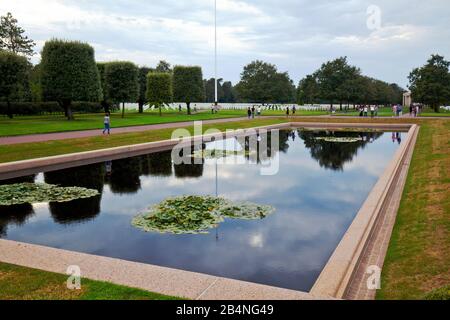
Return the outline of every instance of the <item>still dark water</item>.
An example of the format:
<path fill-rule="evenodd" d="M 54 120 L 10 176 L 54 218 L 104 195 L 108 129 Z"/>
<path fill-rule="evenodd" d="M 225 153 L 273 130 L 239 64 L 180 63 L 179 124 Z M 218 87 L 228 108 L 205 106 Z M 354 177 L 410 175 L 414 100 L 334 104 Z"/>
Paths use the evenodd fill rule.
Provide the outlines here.
<path fill-rule="evenodd" d="M 13 240 L 170 267 L 304 291 L 309 291 L 360 207 L 399 146 L 399 133 L 327 133 L 342 137 L 362 137 L 362 141 L 347 143 L 326 142 L 315 138 L 326 134 L 326 132 L 280 131 L 280 171 L 275 176 L 260 176 L 260 164 L 250 163 L 237 165 L 221 164 L 217 166 L 218 195 L 233 200 L 246 200 L 275 207 L 276 211 L 265 219 L 256 221 L 227 220 L 205 235 L 178 235 L 147 233 L 135 228 L 130 224 L 133 217 L 142 210 L 170 196 L 189 195 L 216 195 L 216 161 L 209 159 L 198 165 L 172 165 L 170 151 L 57 171 L 36 174 L 19 180 L 44 182 L 66 186 L 78 186 L 98 189 L 102 196 L 70 202 L 0 207 L 0 237 Z M 1 185 L 14 181 L 0 181 Z"/>

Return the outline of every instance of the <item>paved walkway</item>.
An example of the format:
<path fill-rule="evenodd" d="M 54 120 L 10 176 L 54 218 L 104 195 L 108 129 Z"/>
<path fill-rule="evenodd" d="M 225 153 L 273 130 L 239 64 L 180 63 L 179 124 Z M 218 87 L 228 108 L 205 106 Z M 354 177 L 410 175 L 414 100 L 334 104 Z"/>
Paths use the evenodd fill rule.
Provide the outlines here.
<path fill-rule="evenodd" d="M 102 135 L 102 129 L 94 129 L 92 130 L 74 131 L 51 133 L 27 135 L 4 137 L 0 137 L 0 145 L 8 145 L 24 143 L 42 142 L 46 141 L 70 139 L 92 137 Z M 162 129 L 183 127 L 192 126 L 195 121 L 187 121 L 185 122 L 177 122 L 157 124 L 147 125 L 112 128 L 111 133 L 112 135 L 124 133 L 139 132 Z M 241 117 L 237 118 L 227 118 L 207 120 L 203 120 L 203 124 L 222 123 L 246 120 L 246 117 Z"/>

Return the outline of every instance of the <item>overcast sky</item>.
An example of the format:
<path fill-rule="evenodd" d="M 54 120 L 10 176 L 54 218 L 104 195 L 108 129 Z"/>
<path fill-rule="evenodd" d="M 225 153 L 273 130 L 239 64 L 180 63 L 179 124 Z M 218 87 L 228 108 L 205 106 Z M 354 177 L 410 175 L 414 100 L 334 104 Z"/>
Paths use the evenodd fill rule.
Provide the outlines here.
<path fill-rule="evenodd" d="M 423 64 L 432 53 L 438 53 L 450 60 L 450 0 L 389 0 L 277 0 L 218 0 L 219 76 L 237 83 L 244 65 L 257 58 L 277 65 L 279 71 L 288 71 L 295 82 L 316 70 L 325 61 L 341 56 L 348 56 L 350 63 L 360 67 L 364 74 L 407 87 L 407 76 L 412 68 Z M 0 16 L 9 11 L 14 15 L 30 37 L 35 40 L 39 52 L 45 41 L 53 37 L 86 41 L 95 47 L 97 61 L 130 60 L 140 65 L 154 66 L 161 58 L 173 64 L 199 65 L 203 67 L 204 77 L 213 77 L 214 67 L 214 0 L 108 0 L 0 0 Z M 39 55 L 35 55 L 33 62 L 39 62 Z"/>

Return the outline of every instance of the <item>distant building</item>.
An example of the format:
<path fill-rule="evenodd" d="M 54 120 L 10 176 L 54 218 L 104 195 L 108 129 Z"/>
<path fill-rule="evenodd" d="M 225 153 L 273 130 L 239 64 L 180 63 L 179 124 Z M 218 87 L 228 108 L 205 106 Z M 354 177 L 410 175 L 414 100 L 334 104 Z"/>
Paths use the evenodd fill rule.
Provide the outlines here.
<path fill-rule="evenodd" d="M 412 102 L 411 92 L 405 92 L 403 95 L 403 106 L 406 107 L 411 107 L 409 106 L 413 103 Z"/>

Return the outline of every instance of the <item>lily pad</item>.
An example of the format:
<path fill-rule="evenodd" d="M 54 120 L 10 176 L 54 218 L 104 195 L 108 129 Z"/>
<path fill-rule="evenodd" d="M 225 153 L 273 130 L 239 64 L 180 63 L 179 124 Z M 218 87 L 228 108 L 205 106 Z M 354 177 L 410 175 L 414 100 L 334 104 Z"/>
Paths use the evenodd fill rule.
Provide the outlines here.
<path fill-rule="evenodd" d="M 60 186 L 42 183 L 17 183 L 19 184 L 4 185 L 0 185 L 0 206 L 7 206 L 30 203 L 29 204 L 45 202 L 66 202 L 78 199 L 87 198 L 99 195 L 97 190 L 78 187 L 60 187 Z"/>
<path fill-rule="evenodd" d="M 208 229 L 214 228 L 226 218 L 251 220 L 262 219 L 274 211 L 272 206 L 259 205 L 248 202 L 233 202 L 220 197 L 204 196 L 180 196 L 182 197 L 169 198 L 152 207 L 146 212 L 140 214 L 132 220 L 132 225 L 148 232 L 153 232 L 179 234 L 201 234 L 208 233 Z"/>

